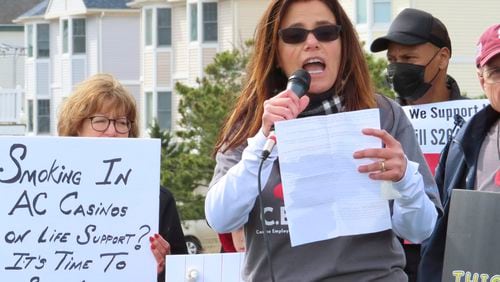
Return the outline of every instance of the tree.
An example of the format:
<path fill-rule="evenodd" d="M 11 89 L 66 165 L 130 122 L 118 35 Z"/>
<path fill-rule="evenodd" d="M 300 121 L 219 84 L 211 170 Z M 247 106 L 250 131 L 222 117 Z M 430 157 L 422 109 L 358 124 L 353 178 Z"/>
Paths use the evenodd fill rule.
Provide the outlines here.
<path fill-rule="evenodd" d="M 192 183 L 191 172 L 189 168 L 191 161 L 190 154 L 187 145 L 181 142 L 175 142 L 176 136 L 170 131 L 161 129 L 156 119 L 150 125 L 148 129 L 148 133 L 151 138 L 159 138 L 161 142 L 161 184 L 169 189 L 174 195 L 178 209 L 182 219 L 199 219 L 203 214 L 203 197 L 199 195 L 193 194 L 193 190 L 186 189 L 186 187 L 191 187 Z"/>
<path fill-rule="evenodd" d="M 193 192 L 201 186 L 207 186 L 212 176 L 215 163 L 212 157 L 212 152 L 220 130 L 227 115 L 234 104 L 242 86 L 242 80 L 247 62 L 251 43 L 247 42 L 242 49 L 227 51 L 216 54 L 213 63 L 207 66 L 205 70 L 205 75 L 201 80 L 197 80 L 197 87 L 191 87 L 180 83 L 176 84 L 175 89 L 180 96 L 179 111 L 180 117 L 179 124 L 182 130 L 175 133 L 163 132 L 157 128 L 151 127 L 149 130 L 162 138 L 162 170 L 161 183 L 169 188 L 175 196 L 181 216 L 184 220 L 204 218 L 203 196 Z M 180 142 L 173 142 L 176 136 Z"/>
<path fill-rule="evenodd" d="M 376 58 L 373 54 L 364 52 L 365 59 L 368 65 L 370 76 L 373 82 L 375 89 L 376 93 L 382 94 L 393 99 L 395 98 L 395 94 L 392 90 L 390 85 L 387 80 L 385 74 L 387 66 L 387 60 L 380 58 Z M 364 45 L 364 41 L 362 44 Z"/>

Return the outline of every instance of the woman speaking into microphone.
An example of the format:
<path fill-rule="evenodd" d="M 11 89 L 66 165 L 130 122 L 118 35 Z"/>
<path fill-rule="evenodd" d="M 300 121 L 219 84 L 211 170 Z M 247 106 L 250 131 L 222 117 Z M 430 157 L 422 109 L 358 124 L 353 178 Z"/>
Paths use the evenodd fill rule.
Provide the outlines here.
<path fill-rule="evenodd" d="M 435 183 L 420 150 L 412 126 L 401 108 L 391 100 L 374 93 L 367 66 L 353 25 L 337 0 L 272 0 L 257 26 L 254 52 L 250 61 L 246 83 L 237 103 L 222 129 L 215 150 L 217 163 L 206 199 L 205 210 L 208 223 L 219 233 L 230 232 L 244 226 L 246 241 L 244 281 L 406 281 L 404 252 L 396 236 L 418 241 L 426 239 L 433 230 L 440 204 Z M 275 122 L 310 116 L 379 108 L 382 129 L 364 129 L 363 134 L 380 138 L 383 148 L 368 148 L 355 152 L 353 158 L 378 159 L 358 167 L 358 172 L 366 174 L 373 180 L 390 181 L 400 194 L 400 198 L 390 201 L 392 229 L 374 233 L 340 237 L 291 247 L 281 190 L 281 180 L 276 145 L 262 161 L 263 148 Z M 297 69 L 303 69 L 311 75 L 311 81 L 307 94 L 299 98 L 292 89 L 286 87 L 288 79 Z M 262 194 L 257 187 L 260 165 L 261 169 Z M 269 230 L 265 231 L 261 217 L 265 212 L 265 225 Z"/>

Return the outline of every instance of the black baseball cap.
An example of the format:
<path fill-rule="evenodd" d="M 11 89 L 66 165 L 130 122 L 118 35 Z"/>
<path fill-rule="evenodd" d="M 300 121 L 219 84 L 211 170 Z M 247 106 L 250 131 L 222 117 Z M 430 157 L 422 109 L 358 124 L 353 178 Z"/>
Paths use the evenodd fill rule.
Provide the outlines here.
<path fill-rule="evenodd" d="M 417 9 L 407 8 L 398 14 L 391 24 L 387 35 L 376 39 L 372 43 L 370 48 L 372 52 L 377 52 L 387 50 L 390 42 L 393 42 L 404 45 L 416 45 L 428 42 L 440 48 L 447 47 L 451 51 L 451 42 L 445 25 L 438 19 L 434 17 L 429 13 Z"/>

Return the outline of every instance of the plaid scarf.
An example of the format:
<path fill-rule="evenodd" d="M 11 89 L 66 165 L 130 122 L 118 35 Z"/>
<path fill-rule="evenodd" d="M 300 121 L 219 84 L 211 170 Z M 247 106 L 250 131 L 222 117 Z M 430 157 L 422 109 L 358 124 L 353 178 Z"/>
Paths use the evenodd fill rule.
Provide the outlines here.
<path fill-rule="evenodd" d="M 330 90 L 322 94 L 312 94 L 315 96 L 311 98 L 310 103 L 302 113 L 300 113 L 298 117 L 304 117 L 320 115 L 326 115 L 341 112 L 345 110 L 342 104 L 342 99 L 336 93 L 332 93 L 334 90 Z"/>

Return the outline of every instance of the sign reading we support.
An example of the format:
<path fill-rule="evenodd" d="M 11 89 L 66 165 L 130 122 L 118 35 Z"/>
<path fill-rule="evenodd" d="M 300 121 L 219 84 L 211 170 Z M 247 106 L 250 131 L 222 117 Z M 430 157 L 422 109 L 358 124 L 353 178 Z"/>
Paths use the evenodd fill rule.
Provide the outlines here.
<path fill-rule="evenodd" d="M 410 120 L 415 130 L 415 134 L 433 174 L 439 159 L 440 154 L 453 132 L 454 124 L 454 117 L 457 113 L 466 121 L 490 103 L 487 99 L 471 99 L 469 100 L 459 100 L 411 106 L 404 106 L 403 108 L 407 116 Z"/>
<path fill-rule="evenodd" d="M 0 137 L 0 237 L 0 276 L 2 281 L 31 282 L 50 282 L 143 281 L 156 281 L 156 263 L 149 247 L 148 237 L 158 230 L 160 147 L 159 140 L 151 139 L 119 138 L 30 137 Z"/>

